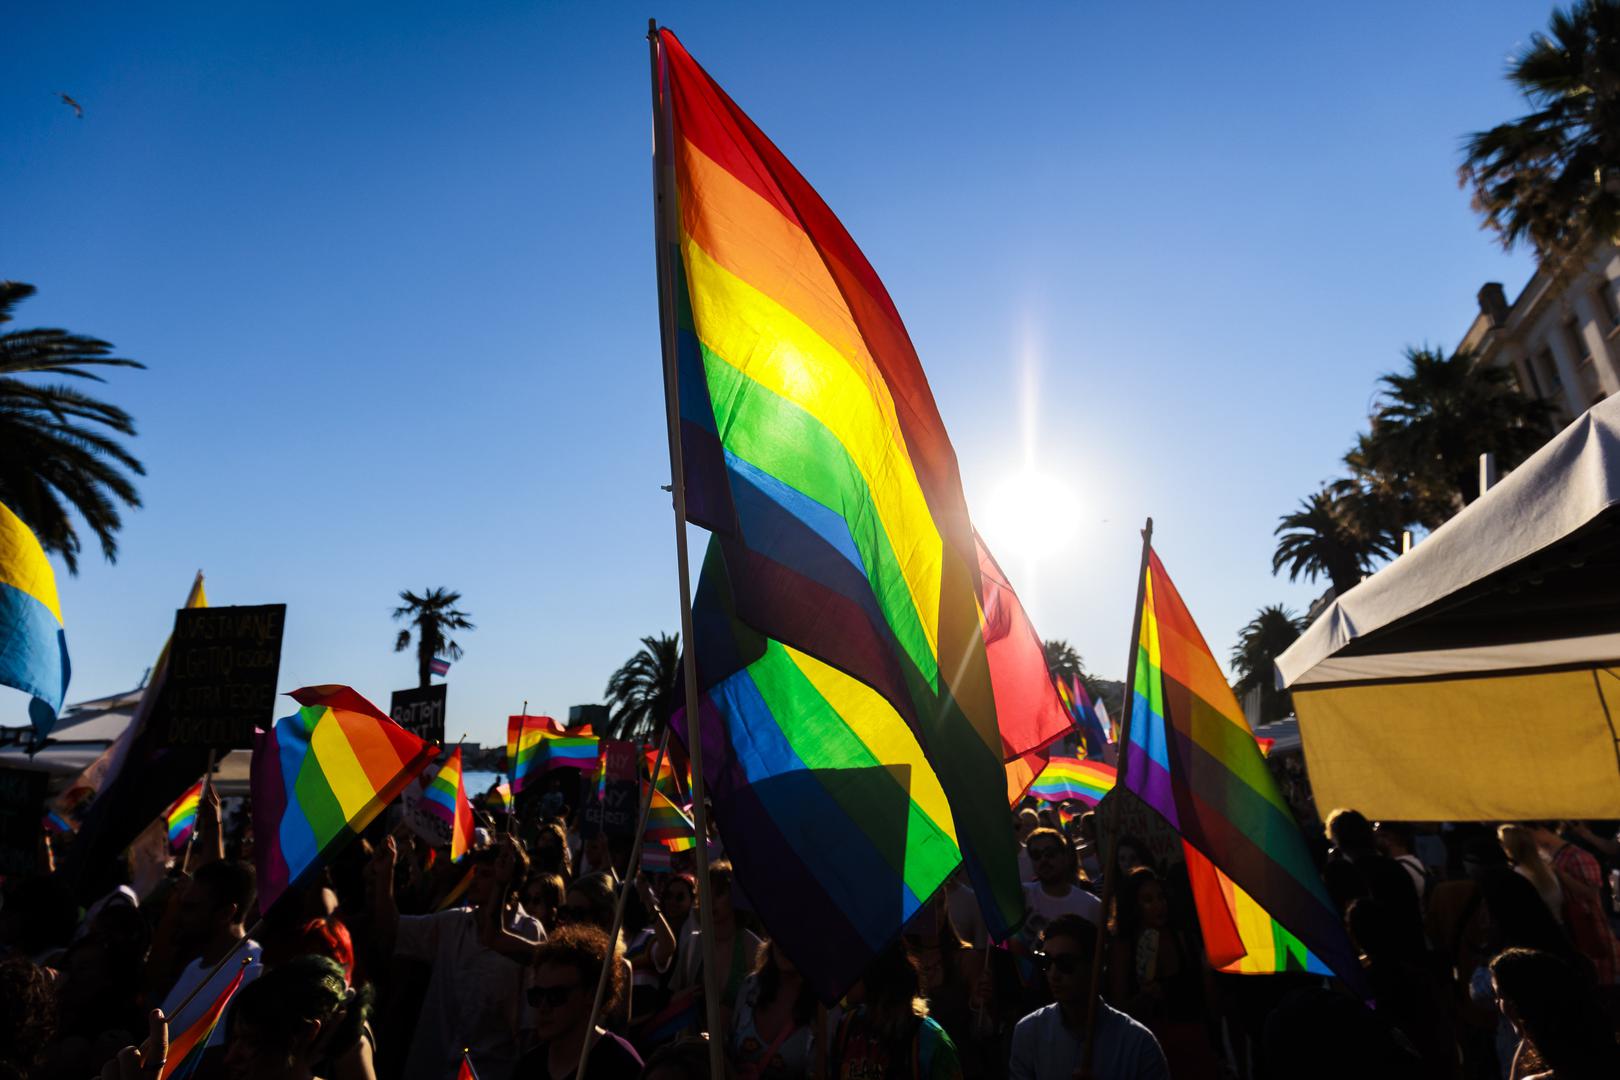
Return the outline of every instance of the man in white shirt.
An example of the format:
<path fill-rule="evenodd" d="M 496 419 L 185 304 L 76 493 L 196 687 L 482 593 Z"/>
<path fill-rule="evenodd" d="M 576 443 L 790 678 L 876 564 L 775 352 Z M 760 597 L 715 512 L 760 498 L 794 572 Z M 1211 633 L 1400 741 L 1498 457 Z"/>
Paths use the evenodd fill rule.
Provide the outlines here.
<path fill-rule="evenodd" d="M 1036 880 L 1023 885 L 1028 916 L 1027 927 L 1033 933 L 1037 933 L 1060 915 L 1075 914 L 1098 926 L 1101 921 L 1101 906 L 1098 898 L 1078 885 L 1076 856 L 1068 841 L 1055 829 L 1039 828 L 1030 833 L 1025 846 L 1034 869 Z"/>
<path fill-rule="evenodd" d="M 1085 1063 L 1086 998 L 1098 932 L 1092 924 L 1073 914 L 1055 918 L 1045 929 L 1039 958 L 1055 1003 L 1026 1015 L 1014 1028 L 1008 1071 L 1009 1080 L 1073 1080 Z M 1096 1006 L 1095 1045 L 1088 1075 L 1103 1080 L 1170 1080 L 1169 1066 L 1154 1036 L 1144 1026 L 1099 999 Z"/>
<path fill-rule="evenodd" d="M 243 985 L 255 980 L 261 972 L 259 944 L 246 938 L 244 926 L 256 893 L 252 867 L 240 861 L 221 860 L 204 864 L 180 892 L 176 942 L 176 955 L 193 957 L 164 998 L 161 1006 L 172 1034 L 179 1034 L 197 1020 L 217 999 L 242 968 L 241 959 L 248 959 Z M 208 1055 L 219 1055 L 227 1026 L 222 1017 L 206 1045 Z M 204 1075 L 213 1068 L 212 1057 L 205 1057 L 199 1075 Z"/>
<path fill-rule="evenodd" d="M 405 1067 L 405 1080 L 441 1080 L 455 1076 L 465 1047 L 480 1080 L 510 1080 L 523 1046 L 523 1030 L 533 1024 L 524 999 L 526 971 L 521 959 L 491 947 L 493 923 L 483 926 L 480 922 L 503 912 L 506 931 L 535 945 L 545 937 L 541 925 L 518 905 L 503 907 L 526 871 L 527 860 L 514 839 L 506 836 L 498 847 L 468 854 L 474 875 L 466 893 L 467 906 L 421 916 L 399 915 L 393 894 L 397 844 L 390 836 L 373 860 L 375 914 L 378 937 L 398 955 L 427 962 L 432 970 Z"/>

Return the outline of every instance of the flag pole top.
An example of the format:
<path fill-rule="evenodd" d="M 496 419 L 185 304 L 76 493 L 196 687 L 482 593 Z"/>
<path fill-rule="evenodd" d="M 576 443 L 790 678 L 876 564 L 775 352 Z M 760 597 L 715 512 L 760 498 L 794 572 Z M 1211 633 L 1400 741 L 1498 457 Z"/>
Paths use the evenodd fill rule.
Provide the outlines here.
<path fill-rule="evenodd" d="M 658 26 L 656 18 L 649 18 L 648 23 L 648 35 L 649 39 L 656 37 L 658 30 Z"/>

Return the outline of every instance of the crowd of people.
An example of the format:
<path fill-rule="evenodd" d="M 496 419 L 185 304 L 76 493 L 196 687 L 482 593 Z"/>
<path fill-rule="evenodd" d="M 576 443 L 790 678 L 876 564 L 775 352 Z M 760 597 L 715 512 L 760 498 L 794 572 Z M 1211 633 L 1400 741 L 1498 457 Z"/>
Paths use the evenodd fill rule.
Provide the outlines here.
<path fill-rule="evenodd" d="M 708 896 L 700 900 L 687 854 L 628 881 L 630 838 L 609 836 L 554 799 L 514 815 L 483 812 L 473 851 L 457 863 L 391 813 L 258 919 L 247 813 L 226 813 L 211 787 L 204 795 L 194 842 L 166 879 L 142 897 L 126 884 L 96 898 L 76 897 L 58 874 L 7 879 L 0 916 L 0 1080 L 156 1080 L 175 1041 L 239 978 L 240 988 L 184 1080 L 454 1080 L 465 1066 L 479 1080 L 565 1080 L 585 1057 L 590 1078 L 679 1080 L 709 1076 L 708 1038 L 721 1041 L 729 1075 L 748 1080 L 983 1077 L 987 1078 L 1440 1077 L 1456 1080 L 1571 1080 L 1619 1077 L 1620 951 L 1611 873 L 1620 865 L 1615 823 L 1533 823 L 1417 829 L 1336 810 L 1317 833 L 1322 880 L 1362 958 L 1371 1001 L 1320 975 L 1234 975 L 1210 969 L 1184 865 L 1138 836 L 1108 841 L 1104 815 L 1025 806 L 1013 814 L 1029 918 L 1012 942 L 989 942 L 973 891 L 956 876 L 926 904 L 839 1003 L 822 1002 L 757 919 L 723 855 L 711 863 Z M 705 1033 L 704 963 L 717 965 L 720 1029 Z M 1119 873 L 1106 911 L 1102 869 L 1111 850 Z M 698 904 L 711 904 L 712 948 L 703 948 Z M 1095 966 L 1105 972 L 1098 1001 L 1088 994 Z"/>

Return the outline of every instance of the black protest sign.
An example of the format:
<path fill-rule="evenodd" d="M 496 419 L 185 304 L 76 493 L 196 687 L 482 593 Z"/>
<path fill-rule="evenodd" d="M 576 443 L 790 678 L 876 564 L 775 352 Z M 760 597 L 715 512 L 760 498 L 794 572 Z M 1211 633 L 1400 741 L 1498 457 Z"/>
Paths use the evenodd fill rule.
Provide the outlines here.
<path fill-rule="evenodd" d="M 0 767 L 0 876 L 10 879 L 19 879 L 31 876 L 40 870 L 39 847 L 48 788 L 49 773 Z"/>
<path fill-rule="evenodd" d="M 640 797 L 638 769 L 641 753 L 637 744 L 615 740 L 602 740 L 600 744 L 603 773 L 599 800 L 594 791 L 585 813 L 587 823 L 599 827 L 610 836 L 633 836 L 636 828 Z M 582 774 L 582 781 L 595 784 L 594 774 L 586 772 Z"/>
<path fill-rule="evenodd" d="M 269 728 L 272 724 L 286 609 L 283 604 L 182 609 L 178 612 L 170 645 L 166 676 L 157 707 L 156 721 L 164 745 L 230 750 L 251 747 L 254 727 Z"/>
<path fill-rule="evenodd" d="M 425 687 L 417 687 L 393 692 L 389 712 L 393 720 L 412 734 L 438 745 L 444 744 L 446 709 L 446 684 L 438 684 Z"/>

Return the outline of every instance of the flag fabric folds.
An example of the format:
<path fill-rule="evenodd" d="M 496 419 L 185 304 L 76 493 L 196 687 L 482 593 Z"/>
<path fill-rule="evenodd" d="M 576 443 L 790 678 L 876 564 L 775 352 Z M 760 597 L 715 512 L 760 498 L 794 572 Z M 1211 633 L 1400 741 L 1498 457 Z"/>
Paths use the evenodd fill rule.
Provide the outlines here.
<path fill-rule="evenodd" d="M 538 740 L 534 747 L 534 771 L 542 772 L 557 768 L 596 769 L 600 758 L 599 740 L 594 736 L 569 733 L 559 734 L 541 732 Z"/>
<path fill-rule="evenodd" d="M 65 699 L 70 673 L 66 637 L 53 571 L 34 532 L 4 504 L 0 504 L 0 683 L 30 694 L 29 717 L 38 737 L 48 736 Z"/>
<path fill-rule="evenodd" d="M 185 1080 L 196 1071 L 202 1060 L 208 1043 L 235 994 L 240 988 L 249 967 L 249 961 L 244 958 L 235 977 L 225 987 L 218 997 L 185 1029 L 171 1035 L 167 1056 L 159 1074 L 159 1080 Z"/>
<path fill-rule="evenodd" d="M 439 657 L 430 658 L 429 665 L 431 673 L 442 677 L 447 675 L 451 665 L 451 661 L 447 659 Z"/>
<path fill-rule="evenodd" d="M 1116 784 L 1116 772 L 1113 767 L 1099 761 L 1061 757 L 1052 757 L 1045 768 L 1028 789 L 1028 794 L 1043 800 L 1056 803 L 1074 799 L 1094 807 Z"/>
<path fill-rule="evenodd" d="M 1221 970 L 1252 973 L 1290 971 L 1336 973 L 1353 987 L 1362 985 L 1361 968 L 1334 906 L 1321 883 L 1293 815 L 1278 790 L 1229 685 L 1156 553 L 1149 552 L 1125 761 L 1126 785 L 1182 834 L 1207 952 Z"/>
<path fill-rule="evenodd" d="M 776 733 L 801 722 L 783 710 L 810 696 L 806 725 L 826 723 L 867 731 L 836 719 L 844 692 L 881 721 L 872 737 L 886 746 L 891 715 L 908 727 L 950 804 L 956 835 L 991 932 L 1001 937 L 1023 917 L 1015 844 L 1005 819 L 1006 751 L 984 638 L 979 560 L 952 448 L 912 343 L 883 284 L 837 218 L 789 161 L 691 57 L 671 32 L 661 30 L 660 104 L 668 109 L 677 229 L 669 256 L 674 281 L 680 424 L 689 519 L 714 531 L 725 552 L 735 617 L 770 642 L 747 666 L 721 667 L 716 656 L 699 657 L 717 735 L 759 720 Z M 763 772 L 793 771 L 777 757 Z"/>
<path fill-rule="evenodd" d="M 265 913 L 287 888 L 295 885 L 361 831 L 428 765 L 438 749 L 404 729 L 347 685 L 324 685 L 303 688 L 289 694 L 301 707 L 298 712 L 277 721 L 270 730 L 256 733 L 251 763 L 250 783 L 260 908 Z"/>
<path fill-rule="evenodd" d="M 461 861 L 469 849 L 473 830 L 473 814 L 466 794 L 462 764 L 462 750 L 458 745 L 423 792 L 422 806 L 425 810 L 449 824 L 451 829 L 450 855 L 452 863 Z"/>
<path fill-rule="evenodd" d="M 1103 716 L 1078 677 L 1071 675 L 1067 681 L 1061 679 L 1057 680 L 1057 690 L 1082 737 L 1086 758 L 1094 760 L 1107 761 L 1110 750 L 1110 741 L 1105 731 Z"/>
<path fill-rule="evenodd" d="M 539 755 L 540 742 L 547 734 L 560 735 L 565 731 L 553 718 L 546 716 L 515 715 L 509 717 L 507 733 L 507 766 L 513 796 L 521 793 L 541 769 Z M 590 728 L 575 729 L 574 734 L 589 734 Z"/>
<path fill-rule="evenodd" d="M 672 850 L 684 850 L 695 846 L 695 828 L 691 818 L 677 805 L 654 787 L 651 796 L 643 839 L 660 841 Z"/>
<path fill-rule="evenodd" d="M 177 852 L 185 848 L 194 831 L 205 780 L 199 779 L 194 785 L 186 790 L 164 813 L 169 845 L 171 850 Z"/>

